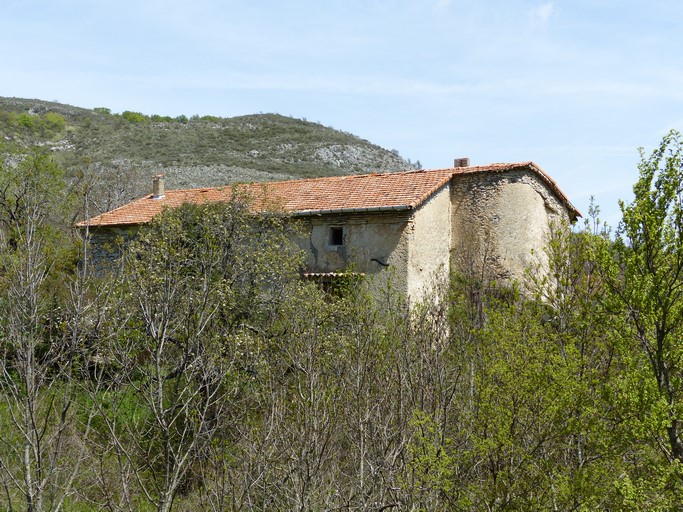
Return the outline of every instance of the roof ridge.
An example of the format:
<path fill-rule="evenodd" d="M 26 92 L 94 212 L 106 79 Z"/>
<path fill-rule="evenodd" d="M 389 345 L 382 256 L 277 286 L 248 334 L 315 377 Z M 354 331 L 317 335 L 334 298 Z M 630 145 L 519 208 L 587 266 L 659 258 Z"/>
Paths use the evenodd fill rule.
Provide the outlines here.
<path fill-rule="evenodd" d="M 167 189 L 166 192 L 176 192 L 174 193 L 189 191 L 196 192 L 202 190 L 218 190 L 230 188 L 237 186 L 257 186 L 261 184 L 271 184 L 292 183 L 311 182 L 318 181 L 356 179 L 378 176 L 385 177 L 389 177 L 401 175 L 443 172 L 448 171 L 456 171 L 462 169 L 485 169 L 500 166 L 511 167 L 509 168 L 529 166 L 534 163 L 531 161 L 508 163 L 502 162 L 475 166 L 459 167 L 449 167 L 433 169 L 413 169 L 402 171 L 393 171 L 370 173 L 332 176 L 322 176 L 318 177 L 268 181 L 235 182 L 211 187 L 183 188 L 184 189 Z M 137 199 L 141 199 L 147 196 L 143 196 Z"/>
<path fill-rule="evenodd" d="M 299 183 L 304 182 L 342 180 L 364 178 L 378 176 L 395 176 L 416 173 L 422 173 L 441 172 L 453 169 L 444 168 L 442 169 L 414 169 L 402 171 L 392 171 L 371 173 L 331 176 L 322 176 L 318 177 L 268 181 L 237 182 L 211 187 L 188 188 L 180 189 L 167 189 L 166 192 L 175 192 L 209 190 L 217 190 L 229 188 L 236 186 L 257 186 L 263 184 Z"/>

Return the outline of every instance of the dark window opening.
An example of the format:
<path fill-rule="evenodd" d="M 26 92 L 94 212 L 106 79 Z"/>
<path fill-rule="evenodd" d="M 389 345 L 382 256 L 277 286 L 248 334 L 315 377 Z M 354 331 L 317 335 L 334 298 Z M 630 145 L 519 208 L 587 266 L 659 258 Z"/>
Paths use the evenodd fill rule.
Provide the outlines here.
<path fill-rule="evenodd" d="M 331 246 L 340 246 L 344 244 L 344 232 L 343 227 L 330 227 L 330 240 L 329 242 Z"/>

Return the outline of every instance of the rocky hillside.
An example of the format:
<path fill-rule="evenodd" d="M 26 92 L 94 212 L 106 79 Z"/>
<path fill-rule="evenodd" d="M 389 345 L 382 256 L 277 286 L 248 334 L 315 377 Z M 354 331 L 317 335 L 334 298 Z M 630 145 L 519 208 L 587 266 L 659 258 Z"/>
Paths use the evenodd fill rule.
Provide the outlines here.
<path fill-rule="evenodd" d="M 25 147 L 36 145 L 49 148 L 72 176 L 87 174 L 97 183 L 100 209 L 106 209 L 148 192 L 153 174 L 165 173 L 168 188 L 185 188 L 222 185 L 234 182 L 246 182 L 374 172 L 388 172 L 415 168 L 414 164 L 401 158 L 396 151 L 389 151 L 351 134 L 303 120 L 272 114 L 259 114 L 229 118 L 210 116 L 179 116 L 174 118 L 128 111 L 118 114 L 106 108 L 86 109 L 48 101 L 0 97 L 0 134 L 4 140 Z"/>

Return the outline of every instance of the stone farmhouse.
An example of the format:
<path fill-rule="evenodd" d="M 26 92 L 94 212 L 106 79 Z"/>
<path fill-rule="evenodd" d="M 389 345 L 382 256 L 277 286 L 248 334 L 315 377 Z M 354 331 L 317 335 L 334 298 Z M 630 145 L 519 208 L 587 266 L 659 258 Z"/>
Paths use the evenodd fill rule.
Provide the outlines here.
<path fill-rule="evenodd" d="M 469 166 L 469 159 L 458 159 L 453 168 L 271 182 L 225 187 L 164 191 L 162 175 L 155 177 L 153 193 L 116 209 L 81 222 L 78 226 L 89 230 L 95 255 L 114 234 L 131 234 L 164 210 L 188 203 L 200 204 L 229 201 L 236 187 L 249 198 L 254 211 L 278 210 L 298 220 L 303 227 L 296 243 L 308 254 L 304 276 L 326 281 L 342 277 L 350 269 L 380 283 L 392 278 L 395 287 L 413 302 L 419 300 L 452 270 L 482 273 L 497 279 L 524 282 L 526 268 L 546 264 L 543 249 L 552 226 L 573 222 L 581 215 L 546 172 L 532 162 Z"/>

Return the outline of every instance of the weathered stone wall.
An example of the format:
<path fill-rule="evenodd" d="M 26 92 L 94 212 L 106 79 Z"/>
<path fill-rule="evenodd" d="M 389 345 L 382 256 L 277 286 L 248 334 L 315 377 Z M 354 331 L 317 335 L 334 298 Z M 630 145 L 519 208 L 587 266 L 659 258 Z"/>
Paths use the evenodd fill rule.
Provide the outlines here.
<path fill-rule="evenodd" d="M 407 272 L 409 253 L 408 238 L 406 234 L 412 221 L 410 212 L 374 212 L 366 213 L 332 214 L 307 217 L 300 220 L 302 233 L 295 241 L 307 253 L 306 272 L 321 273 L 351 271 L 364 273 L 377 286 L 385 286 L 390 278 L 398 287 L 397 291 L 405 295 L 407 291 Z M 339 246 L 331 245 L 330 232 L 331 227 L 342 227 L 344 234 L 343 244 Z"/>
<path fill-rule="evenodd" d="M 496 174 L 476 174 L 455 176 L 452 185 L 452 231 L 451 250 L 453 267 L 464 273 L 489 279 L 526 283 L 525 272 L 540 265 L 541 270 L 547 266 L 547 259 L 544 250 L 552 226 L 569 222 L 569 216 L 565 207 L 536 175 L 529 171 L 519 171 Z"/>
<path fill-rule="evenodd" d="M 445 186 L 414 212 L 398 211 L 328 215 L 315 216 L 302 220 L 303 235 L 296 242 L 307 254 L 306 271 L 320 273 L 350 270 L 364 273 L 373 288 L 377 289 L 387 285 L 391 280 L 392 288 L 414 304 L 432 292 L 437 283 L 448 275 L 450 262 L 451 226 L 451 203 L 449 186 Z M 341 227 L 344 231 L 344 245 L 336 246 L 330 244 L 330 229 L 334 227 Z"/>
<path fill-rule="evenodd" d="M 90 259 L 96 272 L 106 272 L 114 269 L 117 260 L 121 255 L 122 250 L 129 241 L 136 236 L 138 229 L 135 227 L 124 228 L 117 227 L 91 229 L 89 232 L 89 237 Z"/>

